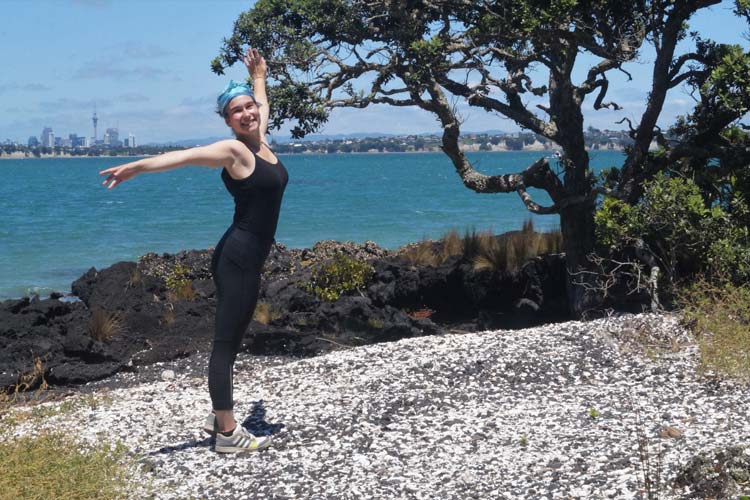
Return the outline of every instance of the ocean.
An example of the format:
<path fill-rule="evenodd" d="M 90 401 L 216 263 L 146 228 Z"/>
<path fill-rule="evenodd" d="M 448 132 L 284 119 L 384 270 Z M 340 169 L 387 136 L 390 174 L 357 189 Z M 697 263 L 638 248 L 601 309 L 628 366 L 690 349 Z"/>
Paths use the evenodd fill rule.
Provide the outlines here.
<path fill-rule="evenodd" d="M 70 283 L 91 267 L 102 268 L 123 260 L 133 261 L 147 252 L 172 253 L 186 249 L 202 249 L 214 245 L 231 223 L 233 204 L 221 181 L 219 169 L 189 167 L 156 174 L 141 175 L 109 191 L 102 187 L 98 171 L 130 160 L 121 158 L 58 158 L 52 159 L 0 160 L 0 300 L 32 294 L 47 295 L 53 291 L 70 292 Z M 537 229 L 553 229 L 560 224 L 557 216 L 536 216 L 527 211 L 516 194 L 477 194 L 464 187 L 448 158 L 442 153 L 389 153 L 385 154 L 281 155 L 290 177 L 283 204 L 276 240 L 291 248 L 311 247 L 318 240 L 374 241 L 388 249 L 425 238 L 437 238 L 451 229 L 491 230 L 498 233 L 519 228 L 530 217 Z M 478 171 L 488 174 L 516 172 L 552 152 L 497 152 L 468 154 Z M 621 165 L 624 157 L 620 151 L 591 151 L 592 169 Z M 545 193 L 534 192 L 535 200 L 543 204 L 549 201 Z"/>

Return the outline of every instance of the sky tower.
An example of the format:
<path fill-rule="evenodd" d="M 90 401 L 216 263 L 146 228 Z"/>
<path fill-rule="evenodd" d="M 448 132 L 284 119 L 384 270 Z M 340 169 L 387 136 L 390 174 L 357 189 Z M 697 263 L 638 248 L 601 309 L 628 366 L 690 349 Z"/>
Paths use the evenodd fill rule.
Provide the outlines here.
<path fill-rule="evenodd" d="M 95 143 L 98 137 L 97 134 L 97 128 L 98 118 L 96 112 L 96 106 L 95 104 L 95 109 L 93 114 L 92 119 L 94 130 L 94 141 Z"/>

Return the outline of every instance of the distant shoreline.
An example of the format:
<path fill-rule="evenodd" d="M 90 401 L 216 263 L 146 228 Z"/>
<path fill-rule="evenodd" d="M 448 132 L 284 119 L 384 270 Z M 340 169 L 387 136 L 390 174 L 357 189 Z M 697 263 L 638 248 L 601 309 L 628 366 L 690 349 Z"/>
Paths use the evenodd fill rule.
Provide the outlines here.
<path fill-rule="evenodd" d="M 74 158 L 142 158 L 148 156 L 154 156 L 152 155 L 139 155 L 135 156 L 123 155 L 112 155 L 114 156 L 105 155 L 91 156 L 63 154 L 62 155 L 48 154 L 42 155 L 38 157 L 31 155 L 26 155 L 23 153 L 14 153 L 0 155 L 0 160 L 15 160 L 38 159 L 51 159 Z"/>
<path fill-rule="evenodd" d="M 145 158 L 157 155 L 99 155 L 95 156 L 75 155 L 64 154 L 60 155 L 49 154 L 36 157 L 32 155 L 27 156 L 23 153 L 12 153 L 9 155 L 1 155 L 0 160 L 52 159 L 74 158 L 90 158 L 94 159 L 115 158 Z M 280 156 L 288 157 L 293 156 L 320 155 L 361 155 L 384 154 L 409 154 L 442 153 L 438 150 L 421 150 L 417 151 L 388 151 L 346 152 L 326 153 L 307 151 L 299 153 L 276 153 Z M 530 152 L 551 152 L 559 150 L 559 148 L 553 148 L 549 149 L 532 147 L 520 150 L 500 149 L 495 149 L 487 151 L 481 151 L 470 148 L 462 149 L 463 153 L 473 153 L 477 152 L 488 153 L 507 153 Z M 587 151 L 623 151 L 625 148 L 604 148 L 598 149 L 587 149 Z"/>

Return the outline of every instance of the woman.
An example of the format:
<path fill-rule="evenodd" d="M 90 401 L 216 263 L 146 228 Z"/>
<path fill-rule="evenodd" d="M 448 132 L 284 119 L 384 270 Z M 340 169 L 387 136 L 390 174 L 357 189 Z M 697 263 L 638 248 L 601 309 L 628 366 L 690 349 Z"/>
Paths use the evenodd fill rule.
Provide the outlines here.
<path fill-rule="evenodd" d="M 287 171 L 271 150 L 266 140 L 269 112 L 266 90 L 266 62 L 255 49 L 248 49 L 243 60 L 253 80 L 254 96 L 246 84 L 231 81 L 217 100 L 217 111 L 236 135 L 236 140 L 225 140 L 207 146 L 172 152 L 107 169 L 99 173 L 108 176 L 103 183 L 110 189 L 138 174 L 165 171 L 188 165 L 223 168 L 220 176 L 236 202 L 233 223 L 218 243 L 212 259 L 212 270 L 217 291 L 216 328 L 209 365 L 208 382 L 213 411 L 207 418 L 204 428 L 207 432 L 216 433 L 216 452 L 231 453 L 260 450 L 270 445 L 270 438 L 254 436 L 237 423 L 233 415 L 232 382 L 233 365 L 245 331 L 252 318 L 258 295 L 262 267 L 273 243 L 282 198 L 288 179 Z"/>

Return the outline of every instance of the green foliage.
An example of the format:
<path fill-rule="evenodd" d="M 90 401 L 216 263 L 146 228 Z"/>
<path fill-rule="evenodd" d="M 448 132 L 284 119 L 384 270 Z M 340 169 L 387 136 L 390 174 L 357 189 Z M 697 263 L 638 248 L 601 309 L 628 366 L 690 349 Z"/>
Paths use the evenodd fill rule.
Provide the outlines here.
<path fill-rule="evenodd" d="M 707 206 L 700 189 L 691 179 L 671 178 L 660 174 L 647 184 L 641 201 L 633 206 L 612 198 L 605 198 L 595 217 L 597 241 L 611 252 L 624 249 L 642 240 L 671 280 L 700 272 L 713 276 L 729 277 L 735 281 L 750 278 L 750 239 L 747 228 L 739 224 L 719 206 Z"/>
<path fill-rule="evenodd" d="M 716 285 L 704 280 L 699 280 L 681 293 L 680 301 L 684 306 L 684 317 L 697 335 L 701 354 L 701 365 L 704 370 L 711 370 L 737 379 L 746 383 L 750 383 L 750 287 L 734 285 L 728 282 Z"/>
<path fill-rule="evenodd" d="M 167 294 L 167 298 L 170 302 L 189 301 L 194 300 L 197 294 L 194 288 L 193 290 L 190 268 L 178 262 L 169 272 L 165 278 L 165 282 L 168 290 Z"/>
<path fill-rule="evenodd" d="M 168 291 L 176 292 L 182 289 L 186 286 L 190 285 L 191 281 L 190 276 L 190 271 L 188 267 L 178 262 L 167 275 L 165 281 Z"/>
<path fill-rule="evenodd" d="M 630 235 L 637 234 L 634 226 L 640 222 L 634 215 L 632 206 L 614 198 L 609 197 L 605 197 L 601 206 L 595 214 L 595 220 L 597 231 L 597 239 L 600 244 L 612 249 L 616 248 L 621 245 L 629 239 Z"/>
<path fill-rule="evenodd" d="M 374 269 L 370 264 L 356 260 L 343 254 L 337 254 L 332 260 L 318 265 L 314 268 L 309 282 L 305 282 L 299 285 L 302 289 L 327 301 L 334 302 L 347 292 L 364 288 L 368 283 L 374 273 Z"/>
<path fill-rule="evenodd" d="M 599 417 L 600 415 L 600 413 L 596 408 L 592 407 L 588 409 L 588 414 L 590 418 L 595 419 Z"/>

